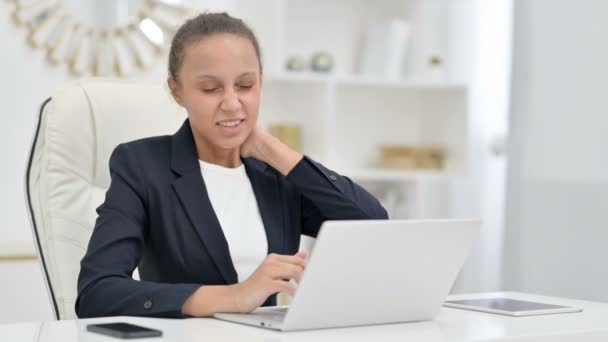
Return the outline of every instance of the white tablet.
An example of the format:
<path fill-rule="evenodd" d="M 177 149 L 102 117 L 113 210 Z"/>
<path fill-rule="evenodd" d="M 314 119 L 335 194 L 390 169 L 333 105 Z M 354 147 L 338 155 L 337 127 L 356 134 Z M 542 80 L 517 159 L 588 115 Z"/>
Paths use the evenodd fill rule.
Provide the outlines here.
<path fill-rule="evenodd" d="M 527 316 L 551 314 L 579 312 L 583 310 L 580 308 L 571 307 L 535 302 L 525 301 L 506 298 L 481 298 L 477 299 L 457 300 L 445 301 L 444 306 L 456 308 L 512 316 Z"/>

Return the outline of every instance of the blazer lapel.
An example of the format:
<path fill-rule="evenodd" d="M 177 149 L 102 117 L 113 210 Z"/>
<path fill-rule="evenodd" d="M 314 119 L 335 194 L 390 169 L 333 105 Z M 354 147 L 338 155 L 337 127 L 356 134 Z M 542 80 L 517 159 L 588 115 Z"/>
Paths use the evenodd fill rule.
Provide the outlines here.
<path fill-rule="evenodd" d="M 245 165 L 247 174 L 250 180 L 257 202 L 266 233 L 268 245 L 268 253 L 273 253 L 284 254 L 285 227 L 283 201 L 281 197 L 277 175 L 269 169 L 267 165 L 252 158 L 242 158 Z"/>
<path fill-rule="evenodd" d="M 226 239 L 208 196 L 207 190 L 202 177 L 198 160 L 194 141 L 188 119 L 173 137 L 172 144 L 172 169 L 181 176 L 174 181 L 173 186 L 193 226 L 227 284 L 234 284 L 239 280 L 232 261 Z"/>

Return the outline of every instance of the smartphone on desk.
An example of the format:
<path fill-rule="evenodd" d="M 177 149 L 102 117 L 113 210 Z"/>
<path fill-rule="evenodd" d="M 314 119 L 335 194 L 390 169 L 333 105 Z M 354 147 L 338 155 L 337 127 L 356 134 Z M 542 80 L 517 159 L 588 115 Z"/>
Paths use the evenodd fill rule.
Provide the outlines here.
<path fill-rule="evenodd" d="M 162 331 L 131 324 L 127 323 L 105 323 L 103 324 L 91 324 L 87 325 L 87 331 L 92 332 L 123 339 L 129 339 L 153 337 L 157 337 L 162 336 Z"/>

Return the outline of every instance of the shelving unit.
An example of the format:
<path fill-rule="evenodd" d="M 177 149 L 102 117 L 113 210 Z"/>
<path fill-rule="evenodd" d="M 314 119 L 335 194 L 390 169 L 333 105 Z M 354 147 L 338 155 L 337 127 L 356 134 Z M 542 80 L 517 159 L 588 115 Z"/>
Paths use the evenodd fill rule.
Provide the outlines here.
<path fill-rule="evenodd" d="M 396 209 L 391 217 L 420 217 L 428 215 L 442 216 L 445 199 L 432 198 L 443 191 L 427 190 L 447 185 L 451 180 L 466 174 L 468 161 L 468 88 L 466 84 L 451 81 L 447 76 L 440 80 L 429 77 L 428 62 L 431 55 L 438 54 L 449 60 L 448 51 L 452 51 L 447 24 L 447 13 L 454 0 L 306 0 L 233 0 L 224 2 L 225 8 L 251 25 L 261 42 L 264 64 L 264 80 L 260 118 L 261 125 L 284 124 L 299 126 L 301 134 L 301 152 L 362 184 L 383 200 L 403 199 L 402 208 Z M 375 79 L 358 75 L 357 68 L 365 35 L 370 25 L 395 18 L 404 19 L 413 26 L 403 77 L 397 80 Z M 430 145 L 443 147 L 446 152 L 445 168 L 441 170 L 412 170 L 384 169 L 380 167 L 381 145 Z M 319 51 L 329 52 L 334 58 L 334 68 L 331 73 L 289 72 L 284 67 L 289 56 L 298 56 L 307 59 Z M 431 210 L 420 203 L 441 203 Z"/>
<path fill-rule="evenodd" d="M 386 180 L 390 179 L 411 180 L 421 175 L 457 175 L 465 172 L 466 124 L 466 87 L 461 85 L 422 84 L 405 81 L 387 81 L 312 75 L 294 75 L 290 77 L 284 74 L 277 77 L 271 76 L 266 78 L 263 92 L 261 122 L 265 125 L 283 123 L 295 124 L 302 128 L 302 152 L 340 169 L 349 170 L 345 174 L 354 178 L 362 176 L 368 179 Z M 378 170 L 380 149 L 382 144 L 421 144 L 443 146 L 448 151 L 445 171 L 403 170 Z"/>

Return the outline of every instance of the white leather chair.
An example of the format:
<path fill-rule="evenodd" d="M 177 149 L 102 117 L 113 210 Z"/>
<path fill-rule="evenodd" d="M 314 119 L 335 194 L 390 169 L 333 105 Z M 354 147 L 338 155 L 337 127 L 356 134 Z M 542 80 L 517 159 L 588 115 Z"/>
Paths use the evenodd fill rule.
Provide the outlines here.
<path fill-rule="evenodd" d="M 74 306 L 77 295 L 77 279 L 80 267 L 80 261 L 86 250 L 97 214 L 96 209 L 103 201 L 110 181 L 108 163 L 111 152 L 120 143 L 144 137 L 174 133 L 186 117 L 185 111 L 174 102 L 164 82 L 152 83 L 103 79 L 83 79 L 65 86 L 43 104 L 40 110 L 39 121 L 31 151 L 26 176 L 26 189 L 31 221 L 39 257 L 57 319 L 72 319 L 76 317 Z"/>

